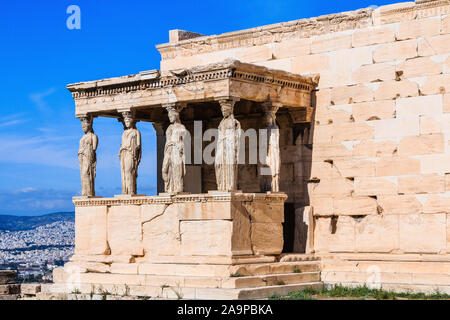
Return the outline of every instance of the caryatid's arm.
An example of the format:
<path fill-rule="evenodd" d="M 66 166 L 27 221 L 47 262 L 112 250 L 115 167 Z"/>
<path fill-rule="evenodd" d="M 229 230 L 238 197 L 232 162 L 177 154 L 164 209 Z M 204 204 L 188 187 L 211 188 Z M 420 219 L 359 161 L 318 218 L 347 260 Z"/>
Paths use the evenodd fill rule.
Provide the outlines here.
<path fill-rule="evenodd" d="M 137 130 L 137 163 L 139 164 L 141 160 L 142 153 L 141 136 L 140 132 L 141 131 Z"/>

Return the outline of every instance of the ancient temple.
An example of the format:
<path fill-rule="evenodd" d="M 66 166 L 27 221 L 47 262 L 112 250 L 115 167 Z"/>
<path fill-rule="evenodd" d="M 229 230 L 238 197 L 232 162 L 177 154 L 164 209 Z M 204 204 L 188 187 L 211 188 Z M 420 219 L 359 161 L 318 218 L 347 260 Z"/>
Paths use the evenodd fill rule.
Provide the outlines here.
<path fill-rule="evenodd" d="M 52 292 L 69 293 L 73 290 L 89 293 L 94 286 L 129 295 L 208 299 L 264 298 L 274 294 L 285 294 L 302 288 L 336 284 L 366 284 L 391 290 L 433 291 L 450 292 L 450 231 L 448 115 L 450 108 L 450 6 L 449 0 L 417 1 L 282 23 L 219 35 L 207 36 L 180 30 L 170 30 L 170 42 L 156 46 L 162 57 L 160 69 L 122 77 L 68 85 L 75 101 L 75 114 L 81 121 L 85 135 L 81 138 L 79 157 L 83 194 L 73 199 L 76 209 L 76 253 L 63 269 L 55 270 Z M 108 199 L 95 191 L 96 149 L 101 137 L 94 134 L 92 128 L 97 117 L 107 117 L 124 127 L 120 152 L 122 176 L 122 194 Z M 138 122 L 152 122 L 157 135 L 158 195 L 139 194 L 138 166 L 143 162 Z"/>

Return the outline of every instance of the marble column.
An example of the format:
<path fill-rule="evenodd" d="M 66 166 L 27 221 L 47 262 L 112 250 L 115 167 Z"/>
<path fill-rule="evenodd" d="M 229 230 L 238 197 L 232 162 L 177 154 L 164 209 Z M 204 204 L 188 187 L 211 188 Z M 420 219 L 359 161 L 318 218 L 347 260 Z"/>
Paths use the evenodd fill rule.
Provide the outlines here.
<path fill-rule="evenodd" d="M 184 106 L 185 105 L 173 104 L 167 104 L 162 106 L 167 110 L 170 123 L 166 131 L 166 141 L 164 151 L 164 158 L 162 166 L 162 177 L 164 181 L 164 188 L 166 193 L 174 194 L 175 193 L 180 193 L 184 191 L 184 179 L 186 172 L 185 145 L 185 137 L 189 134 L 185 127 L 180 120 L 180 113 Z"/>
<path fill-rule="evenodd" d="M 265 164 L 261 166 L 260 173 L 260 179 L 261 191 L 266 191 L 279 192 L 281 162 L 279 142 L 279 128 L 276 122 L 276 113 L 281 106 L 279 103 L 269 102 L 263 103 L 265 125 L 263 129 L 266 130 L 267 136 L 267 155 L 265 159 Z"/>
<path fill-rule="evenodd" d="M 96 159 L 96 150 L 98 146 L 98 137 L 94 134 L 93 127 L 93 118 L 90 116 L 84 116 L 80 118 L 82 127 L 84 134 L 80 141 L 79 146 L 78 157 L 80 169 L 82 196 L 93 197 L 95 196 Z"/>
<path fill-rule="evenodd" d="M 241 125 L 239 121 L 234 118 L 233 112 L 235 103 L 239 99 L 232 98 L 219 100 L 223 117 L 223 118 L 218 127 L 218 138 L 215 157 L 215 170 L 217 185 L 219 191 L 236 191 L 238 188 L 238 164 L 240 144 Z"/>
<path fill-rule="evenodd" d="M 156 133 L 157 143 L 157 193 L 162 193 L 165 191 L 164 182 L 162 175 L 162 169 L 164 156 L 164 152 L 166 141 L 166 133 L 167 125 L 162 122 L 154 122 L 152 123 Z"/>
<path fill-rule="evenodd" d="M 119 154 L 121 168 L 122 186 L 122 195 L 137 195 L 137 185 L 138 167 L 141 160 L 142 153 L 141 140 L 141 134 L 136 128 L 136 121 L 133 112 L 129 111 L 125 111 L 121 112 L 122 116 L 122 120 L 124 127 L 124 131 L 122 137 L 122 141 Z"/>

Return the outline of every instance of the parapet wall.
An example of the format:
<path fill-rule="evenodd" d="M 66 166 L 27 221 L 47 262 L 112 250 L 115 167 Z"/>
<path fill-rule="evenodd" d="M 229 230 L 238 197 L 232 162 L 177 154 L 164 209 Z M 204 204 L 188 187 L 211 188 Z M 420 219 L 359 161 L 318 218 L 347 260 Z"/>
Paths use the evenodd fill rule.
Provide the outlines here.
<path fill-rule="evenodd" d="M 315 216 L 308 229 L 314 234 L 313 249 L 318 254 L 345 253 L 426 254 L 448 256 L 450 251 L 450 0 L 409 2 L 369 9 L 283 23 L 214 36 L 204 36 L 157 46 L 162 55 L 161 72 L 235 58 L 242 61 L 305 75 L 321 74 L 314 104 L 316 109 L 314 121 L 311 125 L 312 160 L 308 168 L 294 178 L 308 185 L 310 210 Z M 294 138 L 294 145 L 301 149 L 304 142 Z"/>

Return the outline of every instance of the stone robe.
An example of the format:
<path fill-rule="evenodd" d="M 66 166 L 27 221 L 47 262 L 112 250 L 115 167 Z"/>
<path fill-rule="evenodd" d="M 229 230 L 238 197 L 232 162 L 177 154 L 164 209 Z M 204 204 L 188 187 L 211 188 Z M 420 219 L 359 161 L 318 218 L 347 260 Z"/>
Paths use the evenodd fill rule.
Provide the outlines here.
<path fill-rule="evenodd" d="M 241 132 L 240 131 L 241 127 L 239 122 L 231 114 L 231 116 L 222 120 L 218 129 L 218 139 L 215 158 L 215 169 L 217 185 L 219 191 L 228 191 L 237 190 L 238 168 L 239 150 L 240 136 Z"/>
<path fill-rule="evenodd" d="M 137 184 L 138 166 L 140 162 L 141 158 L 141 137 L 140 132 L 135 128 L 125 130 L 122 136 L 122 142 L 121 147 L 119 153 L 121 168 L 122 180 L 122 194 L 136 195 L 137 190 Z"/>
<path fill-rule="evenodd" d="M 96 151 L 98 143 L 98 138 L 93 132 L 88 132 L 81 138 L 80 142 L 78 155 L 80 170 L 81 181 L 82 191 L 82 196 L 95 196 L 95 187 L 96 165 Z"/>
<path fill-rule="evenodd" d="M 169 126 L 166 132 L 166 140 L 162 172 L 162 176 L 165 183 L 165 191 L 168 193 L 172 193 L 183 192 L 184 182 L 184 177 L 186 172 L 185 165 L 184 139 L 187 133 L 185 126 L 179 123 L 176 123 Z"/>
<path fill-rule="evenodd" d="M 280 157 L 279 138 L 279 127 L 274 123 L 268 127 L 268 152 L 266 160 L 266 165 L 270 168 L 271 176 L 271 192 L 279 192 L 279 179 L 281 163 Z"/>

